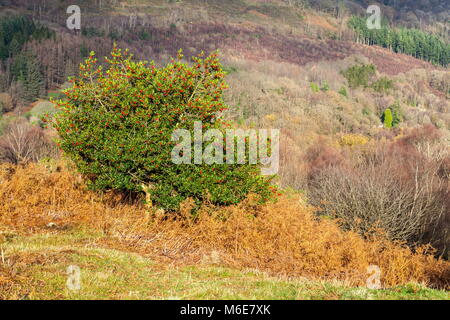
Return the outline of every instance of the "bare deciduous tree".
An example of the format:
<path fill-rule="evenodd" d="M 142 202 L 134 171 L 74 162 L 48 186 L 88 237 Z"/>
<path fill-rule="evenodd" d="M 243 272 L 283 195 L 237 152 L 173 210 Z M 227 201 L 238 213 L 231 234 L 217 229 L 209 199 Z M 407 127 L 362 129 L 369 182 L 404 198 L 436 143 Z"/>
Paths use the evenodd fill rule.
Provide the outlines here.
<path fill-rule="evenodd" d="M 381 144 L 373 150 L 366 150 L 349 155 L 339 154 L 342 160 L 337 161 L 337 156 L 324 151 L 312 156 L 309 183 L 309 197 L 312 203 L 319 208 L 321 214 L 339 219 L 345 229 L 355 231 L 363 235 L 368 235 L 377 229 L 382 229 L 390 239 L 405 241 L 412 245 L 418 243 L 431 243 L 438 248 L 440 254 L 448 255 L 450 208 L 450 186 L 446 166 L 445 150 L 449 149 L 439 142 L 435 132 L 426 127 L 422 131 L 413 132 L 408 136 L 395 142 Z"/>
<path fill-rule="evenodd" d="M 31 126 L 27 121 L 15 121 L 6 128 L 5 133 L 0 140 L 0 160 L 16 164 L 21 163 L 25 163 L 31 161 L 37 161 L 45 157 L 50 156 L 55 154 L 55 147 L 46 137 L 42 129 L 36 126 Z"/>

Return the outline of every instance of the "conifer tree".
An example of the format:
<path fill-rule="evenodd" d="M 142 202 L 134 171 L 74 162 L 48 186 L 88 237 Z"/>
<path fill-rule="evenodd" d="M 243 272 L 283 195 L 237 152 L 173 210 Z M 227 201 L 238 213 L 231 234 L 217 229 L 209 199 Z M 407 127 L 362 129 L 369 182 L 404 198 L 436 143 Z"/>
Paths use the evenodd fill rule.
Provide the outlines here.
<path fill-rule="evenodd" d="M 392 112 L 390 108 L 387 108 L 384 113 L 383 118 L 384 126 L 387 128 L 392 128 L 393 120 Z"/>
<path fill-rule="evenodd" d="M 44 83 L 43 76 L 40 70 L 40 66 L 38 61 L 34 57 L 30 57 L 27 61 L 26 69 L 27 69 L 26 73 L 25 82 L 25 100 L 31 102 L 37 98 L 41 96 L 44 90 Z"/>

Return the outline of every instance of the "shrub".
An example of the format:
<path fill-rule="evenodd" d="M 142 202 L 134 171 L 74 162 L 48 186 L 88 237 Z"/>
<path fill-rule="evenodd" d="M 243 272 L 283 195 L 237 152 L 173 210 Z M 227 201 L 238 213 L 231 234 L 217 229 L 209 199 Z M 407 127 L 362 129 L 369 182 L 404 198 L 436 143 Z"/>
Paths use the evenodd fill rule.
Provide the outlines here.
<path fill-rule="evenodd" d="M 342 146 L 347 146 L 351 147 L 363 145 L 367 144 L 369 142 L 368 138 L 363 135 L 357 134 L 345 134 L 339 138 L 339 145 Z"/>
<path fill-rule="evenodd" d="M 324 92 L 330 91 L 329 90 L 330 88 L 328 82 L 325 81 L 321 88 L 319 89 Z"/>
<path fill-rule="evenodd" d="M 150 33 L 144 30 L 141 30 L 138 34 L 139 39 L 143 41 L 147 41 L 151 40 L 152 37 Z"/>
<path fill-rule="evenodd" d="M 371 86 L 374 90 L 380 93 L 387 93 L 391 90 L 393 89 L 393 80 L 391 80 L 386 77 L 382 77 L 373 83 Z"/>
<path fill-rule="evenodd" d="M 369 108 L 365 107 L 361 110 L 361 111 L 364 116 L 370 116 L 371 114 L 371 110 Z"/>
<path fill-rule="evenodd" d="M 392 128 L 393 124 L 393 118 L 391 108 L 390 110 L 389 108 L 385 110 L 383 114 L 382 120 L 385 127 L 386 128 Z"/>
<path fill-rule="evenodd" d="M 372 64 L 362 64 L 360 65 L 355 65 L 350 67 L 341 73 L 347 80 L 350 88 L 355 89 L 362 86 L 362 87 L 366 88 L 369 86 L 369 82 L 376 72 L 376 67 Z"/>
<path fill-rule="evenodd" d="M 103 37 L 105 33 L 103 30 L 96 28 L 91 27 L 87 27 L 82 29 L 82 35 L 88 37 Z"/>
<path fill-rule="evenodd" d="M 385 127 L 385 128 L 389 128 L 396 127 L 399 125 L 402 120 L 403 117 L 401 108 L 399 103 L 397 101 L 396 103 L 392 105 L 384 111 L 383 115 L 382 115 L 381 119 Z"/>
<path fill-rule="evenodd" d="M 419 243 L 433 243 L 444 255 L 448 250 L 448 233 L 444 232 L 444 226 L 448 226 L 450 206 L 449 202 L 448 177 L 442 173 L 445 166 L 441 156 L 445 148 L 436 137 L 436 129 L 432 130 L 426 128 L 394 141 L 375 146 L 371 149 L 352 149 L 352 153 L 333 151 L 328 148 L 314 146 L 308 160 L 311 166 L 308 185 L 310 200 L 316 206 L 320 207 L 321 214 L 338 218 L 346 230 L 356 231 L 363 235 L 369 234 L 376 229 L 384 230 L 389 239 L 405 241 L 412 245 Z"/>
<path fill-rule="evenodd" d="M 226 205 L 238 203 L 250 193 L 257 193 L 263 202 L 269 198 L 269 179 L 258 176 L 258 167 L 254 165 L 208 165 L 174 164 L 171 159 L 171 153 L 176 143 L 171 140 L 174 129 L 185 129 L 193 133 L 194 121 L 202 121 L 204 130 L 213 129 L 222 130 L 226 124 L 216 117 L 225 107 L 221 96 L 226 86 L 223 70 L 215 53 L 204 59 L 196 57 L 192 66 L 181 62 L 181 52 L 178 60 L 173 59 L 167 66 L 159 68 L 145 61 L 134 62 L 127 52 L 114 47 L 110 57 L 106 59 L 106 69 L 96 66 L 97 60 L 93 52 L 80 69 L 79 77 L 72 79 L 74 86 L 66 90 L 67 100 L 57 102 L 61 111 L 56 115 L 53 124 L 60 136 L 60 146 L 75 163 L 79 171 L 88 178 L 91 188 L 98 190 L 115 190 L 134 193 L 148 192 L 153 204 L 166 210 L 175 211 L 186 198 L 191 197 L 197 202 L 208 201 L 218 205 Z"/>
<path fill-rule="evenodd" d="M 345 97 L 348 97 L 348 95 L 347 91 L 345 87 L 343 87 L 337 92 L 340 94 Z"/>
<path fill-rule="evenodd" d="M 321 90 L 320 89 L 317 83 L 311 82 L 310 85 L 311 90 L 315 93 L 317 93 Z"/>
<path fill-rule="evenodd" d="M 31 161 L 38 161 L 43 158 L 53 156 L 56 154 L 55 145 L 47 137 L 39 126 L 33 126 L 24 120 L 15 120 L 7 124 L 4 130 L 4 134 L 0 139 L 0 161 L 8 162 L 13 164 L 24 163 Z"/>
<path fill-rule="evenodd" d="M 398 101 L 395 104 L 391 105 L 389 109 L 392 110 L 392 125 L 393 127 L 397 127 L 400 123 L 402 120 L 402 112 L 401 107 Z"/>

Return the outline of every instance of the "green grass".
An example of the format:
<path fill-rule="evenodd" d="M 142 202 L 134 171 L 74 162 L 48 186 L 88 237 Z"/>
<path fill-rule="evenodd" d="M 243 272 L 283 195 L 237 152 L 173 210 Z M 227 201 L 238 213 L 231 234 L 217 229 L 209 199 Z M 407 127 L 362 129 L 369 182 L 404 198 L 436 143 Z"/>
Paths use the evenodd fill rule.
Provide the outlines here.
<path fill-rule="evenodd" d="M 47 114 L 51 115 L 53 114 L 57 111 L 53 103 L 43 100 L 45 101 L 39 101 L 30 112 L 31 115 L 35 117 L 40 118 Z"/>
<path fill-rule="evenodd" d="M 350 299 L 449 299 L 449 293 L 430 289 L 414 284 L 386 290 L 371 290 L 364 288 L 351 288 L 340 282 L 322 282 L 299 279 L 290 280 L 272 277 L 260 272 L 248 270 L 241 271 L 213 265 L 201 265 L 177 267 L 154 262 L 146 257 L 132 253 L 109 249 L 99 246 L 98 242 L 103 235 L 99 233 L 92 233 L 86 230 L 78 230 L 61 233 L 50 233 L 27 237 L 4 234 L 2 247 L 4 258 L 3 266 L 11 269 L 20 277 L 7 298 L 26 299 L 201 299 Z M 68 279 L 67 268 L 71 265 L 78 266 L 81 271 L 81 288 L 78 292 L 69 290 L 66 284 Z"/>

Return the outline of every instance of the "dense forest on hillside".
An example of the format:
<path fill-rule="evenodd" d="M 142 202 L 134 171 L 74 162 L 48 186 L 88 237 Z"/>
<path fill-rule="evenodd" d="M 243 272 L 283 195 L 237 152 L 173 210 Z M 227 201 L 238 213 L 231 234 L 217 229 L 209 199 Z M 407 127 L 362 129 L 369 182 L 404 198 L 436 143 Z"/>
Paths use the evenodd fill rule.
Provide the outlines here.
<path fill-rule="evenodd" d="M 0 22 L 0 58 L 3 71 L 0 75 L 0 91 L 14 91 L 14 99 L 26 102 L 32 102 L 37 98 L 44 95 L 47 88 L 41 64 L 33 53 L 23 49 L 29 41 L 40 41 L 55 38 L 55 32 L 42 25 L 37 23 L 25 16 L 20 15 L 4 18 Z M 4 111 L 11 109 L 15 103 L 6 107 Z"/>
<path fill-rule="evenodd" d="M 369 29 L 364 18 L 355 16 L 350 19 L 349 24 L 357 33 L 357 41 L 369 45 L 378 45 L 398 53 L 404 53 L 443 66 L 447 66 L 450 62 L 450 43 L 446 43 L 439 36 L 428 34 L 418 29 L 392 28 L 385 24 L 379 29 Z"/>

